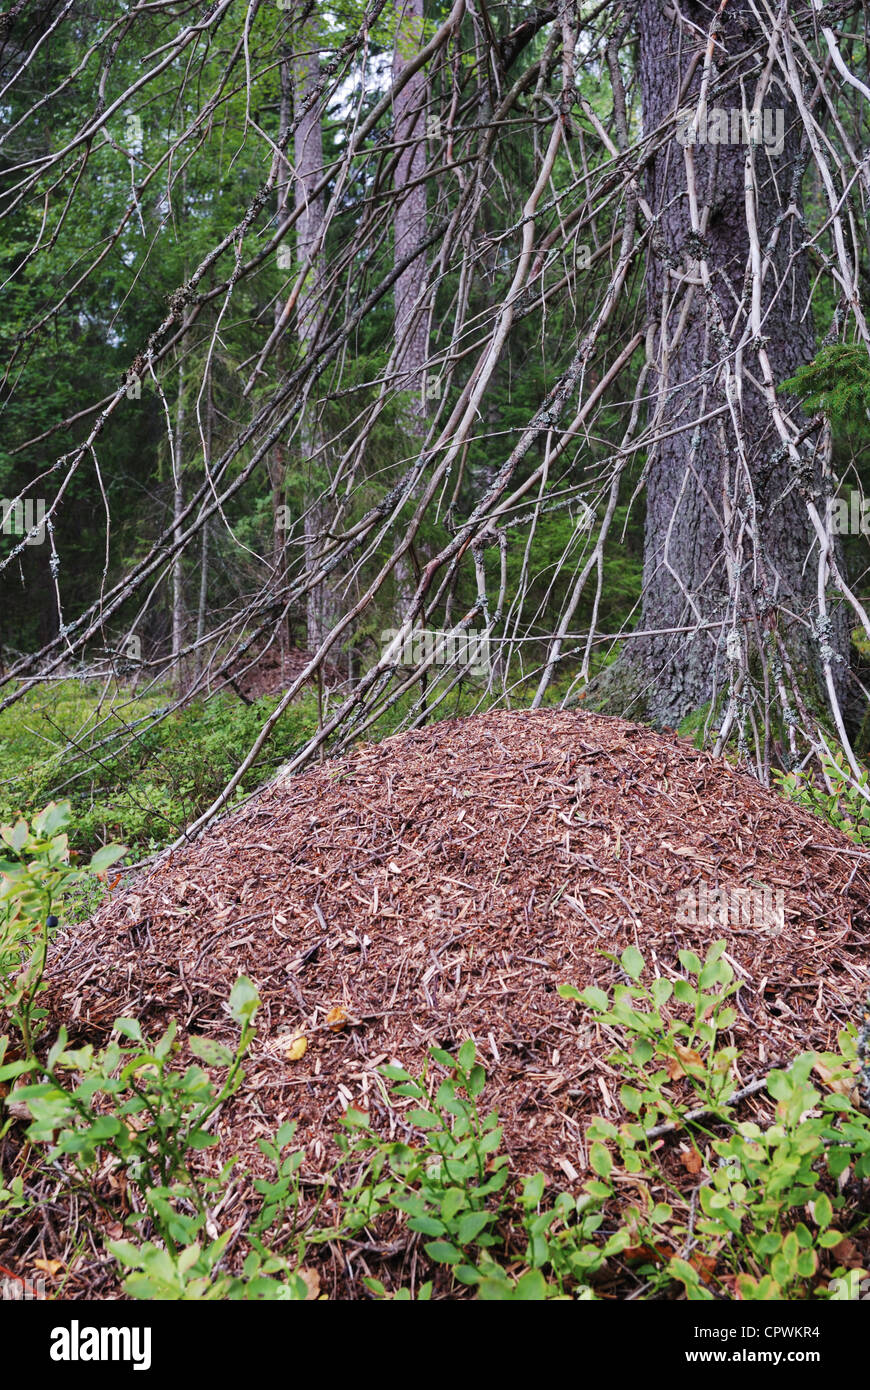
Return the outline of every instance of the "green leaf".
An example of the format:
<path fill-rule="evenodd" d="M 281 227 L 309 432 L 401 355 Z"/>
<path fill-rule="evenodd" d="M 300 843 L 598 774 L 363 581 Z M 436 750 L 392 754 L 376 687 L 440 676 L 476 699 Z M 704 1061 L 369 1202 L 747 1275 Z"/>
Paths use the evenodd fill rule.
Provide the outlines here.
<path fill-rule="evenodd" d="M 641 953 L 635 946 L 629 946 L 621 954 L 620 961 L 624 971 L 633 980 L 639 979 L 644 970 L 645 962 Z"/>
<path fill-rule="evenodd" d="M 233 1054 L 227 1047 L 215 1040 L 191 1034 L 188 1039 L 191 1050 L 193 1054 L 203 1060 L 207 1065 L 216 1066 L 222 1065 L 227 1066 L 232 1064 Z"/>
<path fill-rule="evenodd" d="M 725 984 L 730 983 L 731 971 L 726 961 L 716 961 L 704 965 L 699 977 L 699 987 L 703 990 L 720 983 Z"/>
<path fill-rule="evenodd" d="M 624 1108 L 632 1113 L 639 1113 L 642 1108 L 643 1102 L 643 1097 L 639 1090 L 630 1085 L 626 1084 L 620 1088 L 620 1098 Z"/>
<path fill-rule="evenodd" d="M 198 1150 L 206 1149 L 215 1145 L 219 1142 L 219 1137 L 202 1130 L 192 1130 L 187 1137 L 187 1142 L 193 1149 Z"/>
<path fill-rule="evenodd" d="M 608 1178 L 612 1170 L 612 1160 L 608 1150 L 603 1145 L 596 1143 L 591 1146 L 589 1157 L 590 1166 L 597 1175 L 602 1178 Z"/>
<path fill-rule="evenodd" d="M 474 1062 L 475 1058 L 475 1044 L 473 1039 L 467 1039 L 460 1048 L 458 1055 L 458 1064 L 462 1071 L 467 1072 Z"/>
<path fill-rule="evenodd" d="M 605 1012 L 609 1007 L 609 997 L 603 990 L 595 986 L 587 986 L 581 993 L 581 1000 L 598 1012 Z"/>
<path fill-rule="evenodd" d="M 441 1206 L 441 1216 L 444 1221 L 449 1223 L 459 1211 L 465 1208 L 468 1204 L 466 1193 L 462 1188 L 452 1187 L 447 1190 L 442 1199 Z"/>
<path fill-rule="evenodd" d="M 513 1291 L 502 1272 L 502 1277 L 497 1277 L 491 1274 L 481 1279 L 478 1286 L 478 1296 L 483 1301 L 509 1301 L 513 1299 Z"/>
<path fill-rule="evenodd" d="M 680 950 L 678 953 L 678 958 L 680 962 L 689 974 L 696 976 L 700 975 L 702 968 L 702 963 L 696 954 L 689 950 Z"/>
<path fill-rule="evenodd" d="M 408 1225 L 411 1230 L 434 1237 L 439 1237 L 447 1234 L 447 1229 L 444 1223 L 433 1217 L 425 1216 L 419 1216 L 408 1219 Z"/>
<path fill-rule="evenodd" d="M 87 1133 L 87 1137 L 89 1141 L 96 1143 L 116 1135 L 122 1130 L 122 1123 L 116 1115 L 99 1115 L 92 1123 Z"/>
<path fill-rule="evenodd" d="M 434 1129 L 440 1127 L 440 1122 L 437 1116 L 429 1111 L 418 1108 L 414 1108 L 405 1112 L 405 1118 L 408 1123 L 420 1129 Z"/>
<path fill-rule="evenodd" d="M 475 1098 L 481 1094 L 486 1084 L 486 1073 L 483 1067 L 479 1064 L 475 1064 L 470 1070 L 468 1074 L 467 1085 L 467 1090 L 470 1097 Z"/>
<path fill-rule="evenodd" d="M 522 1192 L 522 1201 L 525 1206 L 537 1206 L 543 1196 L 545 1185 L 545 1176 L 543 1172 L 538 1172 L 526 1179 Z"/>
<path fill-rule="evenodd" d="M 833 1216 L 833 1209 L 832 1204 L 827 1194 L 821 1193 L 815 1200 L 813 1204 L 814 1219 L 817 1225 L 822 1229 L 829 1226 Z"/>
<path fill-rule="evenodd" d="M 544 1301 L 547 1297 L 547 1284 L 540 1270 L 535 1269 L 525 1272 L 517 1281 L 514 1292 L 514 1298 L 523 1301 Z"/>
<path fill-rule="evenodd" d="M 791 1075 L 787 1072 L 782 1070 L 772 1070 L 767 1076 L 767 1090 L 772 1097 L 777 1100 L 784 1100 L 791 1096 L 794 1089 L 794 1082 Z"/>
<path fill-rule="evenodd" d="M 0 1067 L 0 1083 L 39 1069 L 39 1063 L 35 1060 L 31 1060 L 23 1059 L 18 1061 L 12 1062 Z"/>
<path fill-rule="evenodd" d="M 673 992 L 674 987 L 671 981 L 663 977 L 659 977 L 653 981 L 650 987 L 650 992 L 656 1006 L 659 1007 L 668 1002 Z"/>
<path fill-rule="evenodd" d="M 459 1220 L 456 1229 L 456 1239 L 463 1245 L 471 1244 L 492 1220 L 491 1212 L 466 1212 Z"/>
<path fill-rule="evenodd" d="M 92 856 L 90 863 L 90 869 L 96 873 L 104 872 L 128 852 L 126 846 L 116 845 L 109 845 L 103 847 Z"/>
<path fill-rule="evenodd" d="M 408 1081 L 412 1079 L 409 1073 L 405 1069 L 398 1065 L 392 1064 L 386 1064 L 379 1068 L 380 1072 L 388 1079 L 394 1081 Z"/>
<path fill-rule="evenodd" d="M 130 1268 L 137 1268 L 141 1266 L 142 1258 L 139 1249 L 129 1241 L 122 1240 L 118 1241 L 106 1241 L 106 1249 L 121 1263 Z"/>
<path fill-rule="evenodd" d="M 711 1300 L 713 1296 L 701 1283 L 697 1271 L 686 1261 L 678 1257 L 672 1257 L 668 1263 L 667 1271 L 669 1275 L 684 1284 L 689 1298 L 694 1299 Z"/>
<path fill-rule="evenodd" d="M 230 1012 L 233 1018 L 238 1024 L 250 1023 L 260 1005 L 260 999 L 256 988 L 251 980 L 245 976 L 239 976 L 235 982 L 230 995 L 229 1004 Z"/>
<path fill-rule="evenodd" d="M 201 1248 L 199 1244 L 195 1243 L 180 1252 L 177 1258 L 177 1266 L 180 1274 L 186 1274 L 197 1262 L 201 1253 Z"/>
<path fill-rule="evenodd" d="M 817 1241 L 818 1245 L 823 1248 L 832 1248 L 838 1244 L 843 1238 L 843 1233 L 839 1231 L 831 1229 L 827 1229 L 819 1234 Z"/>
<path fill-rule="evenodd" d="M 580 1002 L 582 998 L 581 992 L 573 985 L 565 983 L 557 986 L 557 992 L 561 998 Z"/>
<path fill-rule="evenodd" d="M 274 1142 L 279 1149 L 283 1149 L 293 1140 L 297 1127 L 297 1121 L 288 1121 L 281 1126 L 276 1133 Z"/>
<path fill-rule="evenodd" d="M 139 1021 L 133 1018 L 120 1017 L 114 1020 L 114 1028 L 123 1035 L 137 1042 L 143 1042 L 143 1035 Z"/>
<path fill-rule="evenodd" d="M 14 827 L 3 825 L 0 829 L 0 837 L 17 853 L 21 851 L 28 840 L 29 836 L 28 827 L 25 821 L 19 820 Z"/>
<path fill-rule="evenodd" d="M 754 1247 L 757 1253 L 762 1256 L 770 1256 L 776 1253 L 780 1248 L 782 1241 L 780 1234 L 769 1232 L 762 1235 L 758 1240 L 754 1242 Z"/>
<path fill-rule="evenodd" d="M 463 1258 L 461 1253 L 452 1243 L 442 1240 L 436 1240 L 425 1244 L 425 1249 L 430 1258 L 440 1263 L 453 1264 L 460 1264 Z"/>
<path fill-rule="evenodd" d="M 51 802 L 33 817 L 32 824 L 34 832 L 39 835 L 48 838 L 53 836 L 63 829 L 68 824 L 71 817 L 71 804 L 68 800 L 60 803 Z"/>

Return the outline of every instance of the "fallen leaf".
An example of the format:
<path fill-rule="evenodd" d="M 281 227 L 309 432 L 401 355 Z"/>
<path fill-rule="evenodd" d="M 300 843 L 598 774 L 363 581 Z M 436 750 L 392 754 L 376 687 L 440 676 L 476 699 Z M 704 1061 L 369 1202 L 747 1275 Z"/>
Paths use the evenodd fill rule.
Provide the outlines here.
<path fill-rule="evenodd" d="M 819 1078 L 823 1086 L 833 1093 L 842 1095 L 849 1096 L 855 1087 L 855 1077 L 841 1074 L 831 1068 L 818 1058 L 812 1068 Z"/>
<path fill-rule="evenodd" d="M 30 1121 L 33 1117 L 31 1111 L 27 1102 L 13 1099 L 15 1095 L 16 1090 L 20 1089 L 21 1082 L 19 1085 L 14 1086 L 8 1096 L 4 1101 L 4 1105 L 9 1114 L 22 1121 Z"/>
<path fill-rule="evenodd" d="M 676 1042 L 675 1047 L 676 1055 L 684 1066 L 694 1065 L 699 1066 L 703 1066 L 703 1060 L 699 1053 L 693 1049 L 689 1048 Z"/>
<path fill-rule="evenodd" d="M 667 1243 L 657 1243 L 652 1246 L 645 1244 L 629 1247 L 622 1252 L 625 1259 L 630 1261 L 641 1259 L 652 1261 L 663 1261 L 668 1260 L 674 1256 L 676 1252 L 673 1246 Z"/>
<path fill-rule="evenodd" d="M 289 1046 L 285 1050 L 285 1056 L 288 1061 L 299 1061 L 305 1054 L 308 1047 L 308 1040 L 303 1036 L 298 1036 L 290 1042 Z"/>
<path fill-rule="evenodd" d="M 306 1285 L 308 1291 L 306 1295 L 306 1301 L 316 1300 L 320 1294 L 320 1278 L 318 1273 L 315 1269 L 301 1268 L 297 1272 Z"/>
<path fill-rule="evenodd" d="M 702 1164 L 702 1159 L 700 1153 L 694 1148 L 687 1152 L 680 1153 L 681 1161 L 690 1174 L 695 1175 L 701 1170 Z"/>
<path fill-rule="evenodd" d="M 844 1237 L 838 1244 L 831 1248 L 830 1254 L 838 1264 L 850 1269 L 864 1268 L 864 1261 L 855 1243 L 849 1237 Z"/>
<path fill-rule="evenodd" d="M 53 1279 L 64 1269 L 64 1263 L 60 1260 L 54 1260 L 34 1259 L 32 1262 L 33 1266 L 47 1274 Z"/>
<path fill-rule="evenodd" d="M 694 1269 L 698 1272 L 701 1278 L 705 1283 L 710 1281 L 714 1275 L 718 1261 L 716 1256 L 706 1255 L 694 1252 L 689 1256 L 689 1262 Z"/>

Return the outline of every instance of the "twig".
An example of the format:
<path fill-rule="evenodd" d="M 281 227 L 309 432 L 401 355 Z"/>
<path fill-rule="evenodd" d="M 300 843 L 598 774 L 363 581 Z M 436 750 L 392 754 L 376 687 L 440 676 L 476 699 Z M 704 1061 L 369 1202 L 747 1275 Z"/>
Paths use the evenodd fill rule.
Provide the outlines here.
<path fill-rule="evenodd" d="M 655 1138 L 683 1127 L 687 1123 L 708 1115 L 713 1115 L 720 1120 L 724 1119 L 717 1112 L 705 1106 L 686 1113 L 679 1122 L 669 1122 L 646 1130 L 646 1138 Z M 771 1071 L 783 1064 L 775 1061 L 762 1077 L 755 1079 L 722 1104 L 729 1106 L 734 1106 L 747 1097 L 765 1088 L 767 1078 Z"/>

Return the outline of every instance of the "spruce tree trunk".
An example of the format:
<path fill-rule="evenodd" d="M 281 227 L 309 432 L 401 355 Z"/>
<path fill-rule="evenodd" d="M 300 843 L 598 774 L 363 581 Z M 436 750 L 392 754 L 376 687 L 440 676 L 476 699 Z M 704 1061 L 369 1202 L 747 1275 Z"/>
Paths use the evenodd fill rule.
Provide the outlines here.
<path fill-rule="evenodd" d="M 395 140 L 401 147 L 395 173 L 394 255 L 397 263 L 419 242 L 426 228 L 426 188 L 422 181 L 426 164 L 426 123 L 427 79 L 425 69 L 419 69 L 396 96 L 394 103 L 394 122 Z M 423 289 L 426 276 L 426 259 L 421 255 L 401 273 L 395 283 L 395 332 L 399 350 L 396 364 L 404 388 L 412 393 L 412 410 L 421 417 L 425 415 L 424 374 L 428 351 L 428 318 L 426 312 L 419 312 L 413 325 L 414 308 Z M 405 0 L 398 24 L 393 67 L 394 77 L 399 77 L 410 59 L 422 45 L 423 0 Z"/>
<path fill-rule="evenodd" d="M 728 632 L 732 646 L 775 623 L 798 664 L 816 665 L 816 645 L 801 620 L 812 623 L 816 609 L 817 568 L 806 511 L 780 443 L 761 384 L 763 377 L 751 335 L 736 355 L 747 321 L 749 236 L 745 201 L 746 143 L 697 144 L 692 147 L 702 239 L 693 238 L 683 143 L 672 134 L 648 164 L 645 194 L 659 223 L 647 264 L 647 308 L 655 329 L 655 367 L 649 412 L 659 432 L 676 431 L 653 447 L 648 461 L 641 629 L 696 629 L 627 642 L 624 664 L 643 694 L 646 712 L 656 723 L 674 724 L 728 685 Z M 784 146 L 757 144 L 754 156 L 759 188 L 756 200 L 760 247 L 771 251 L 763 287 L 764 338 L 777 384 L 815 354 L 800 198 L 800 123 L 775 74 L 762 101 L 774 128 L 777 110 L 783 113 Z M 703 59 L 681 98 L 678 90 L 702 40 L 681 29 L 667 0 L 641 0 L 639 22 L 644 132 L 649 135 L 675 110 L 696 107 Z M 737 60 L 736 72 L 724 83 L 715 74 L 707 106 L 725 110 L 752 108 L 759 69 L 745 54 L 759 35 L 749 4 L 741 0 L 724 11 L 714 62 L 726 70 Z M 681 3 L 681 13 L 706 34 L 712 11 L 693 0 Z M 738 393 L 730 414 L 722 363 L 728 360 Z M 702 284 L 700 259 L 710 268 L 709 289 Z M 842 627 L 835 634 L 835 647 L 846 650 Z M 768 245 L 779 219 L 775 247 Z"/>
<path fill-rule="evenodd" d="M 285 443 L 279 439 L 273 446 L 268 463 L 272 497 L 272 549 L 273 581 L 276 592 L 280 592 L 286 581 L 287 571 L 286 488 L 287 460 Z M 287 46 L 282 48 L 280 67 L 280 97 L 278 142 L 281 149 L 290 129 L 292 108 L 293 86 L 291 71 L 291 54 Z M 280 158 L 276 182 L 276 217 L 279 224 L 283 219 L 289 204 L 290 192 L 290 169 L 288 160 L 283 154 Z M 285 677 L 289 639 L 288 620 L 281 620 L 277 636 L 282 685 Z M 283 355 L 280 338 L 275 346 L 275 363 L 276 373 L 280 379 Z M 281 320 L 283 305 L 281 296 L 277 296 L 274 311 L 274 322 L 276 329 Z"/>

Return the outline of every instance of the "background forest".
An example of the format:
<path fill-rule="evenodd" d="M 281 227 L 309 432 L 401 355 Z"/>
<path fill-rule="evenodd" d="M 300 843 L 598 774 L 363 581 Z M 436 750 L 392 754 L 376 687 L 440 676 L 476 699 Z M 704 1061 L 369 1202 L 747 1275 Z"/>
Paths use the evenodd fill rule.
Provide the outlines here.
<path fill-rule="evenodd" d="M 839 763 L 856 789 L 864 745 L 864 535 L 831 535 L 830 499 L 861 492 L 867 466 L 869 379 L 861 296 L 867 276 L 865 16 L 861 5 L 794 6 L 783 51 L 768 49 L 772 10 L 754 3 L 654 22 L 641 6 L 318 5 L 237 3 L 16 6 L 3 17 L 0 180 L 3 278 L 1 494 L 5 501 L 0 601 L 0 728 L 7 812 L 71 794 L 84 844 L 121 837 L 142 854 L 260 782 L 280 766 L 461 709 L 576 701 L 685 729 L 747 758 L 760 776 Z M 679 104 L 733 105 L 783 109 L 787 140 L 778 166 L 765 144 L 688 147 L 674 139 Z M 418 631 L 483 637 L 487 669 L 453 660 L 408 635 Z M 758 187 L 758 224 L 724 215 L 748 168 Z M 718 65 L 716 25 L 741 37 L 731 62 Z M 752 285 L 754 249 L 768 256 L 759 278 L 760 340 Z M 772 343 L 767 367 L 748 359 L 761 340 Z M 728 404 L 741 377 L 748 384 L 737 415 Z M 829 534 L 820 551 L 807 502 Z"/>
<path fill-rule="evenodd" d="M 491 0 L 5 0 L 0 43 L 0 1297 L 198 1301 L 458 1298 L 696 1303 L 858 1300 L 870 1269 L 870 1011 L 866 999 L 870 761 L 870 434 L 868 6 L 860 0 L 563 0 L 533 7 Z"/>

